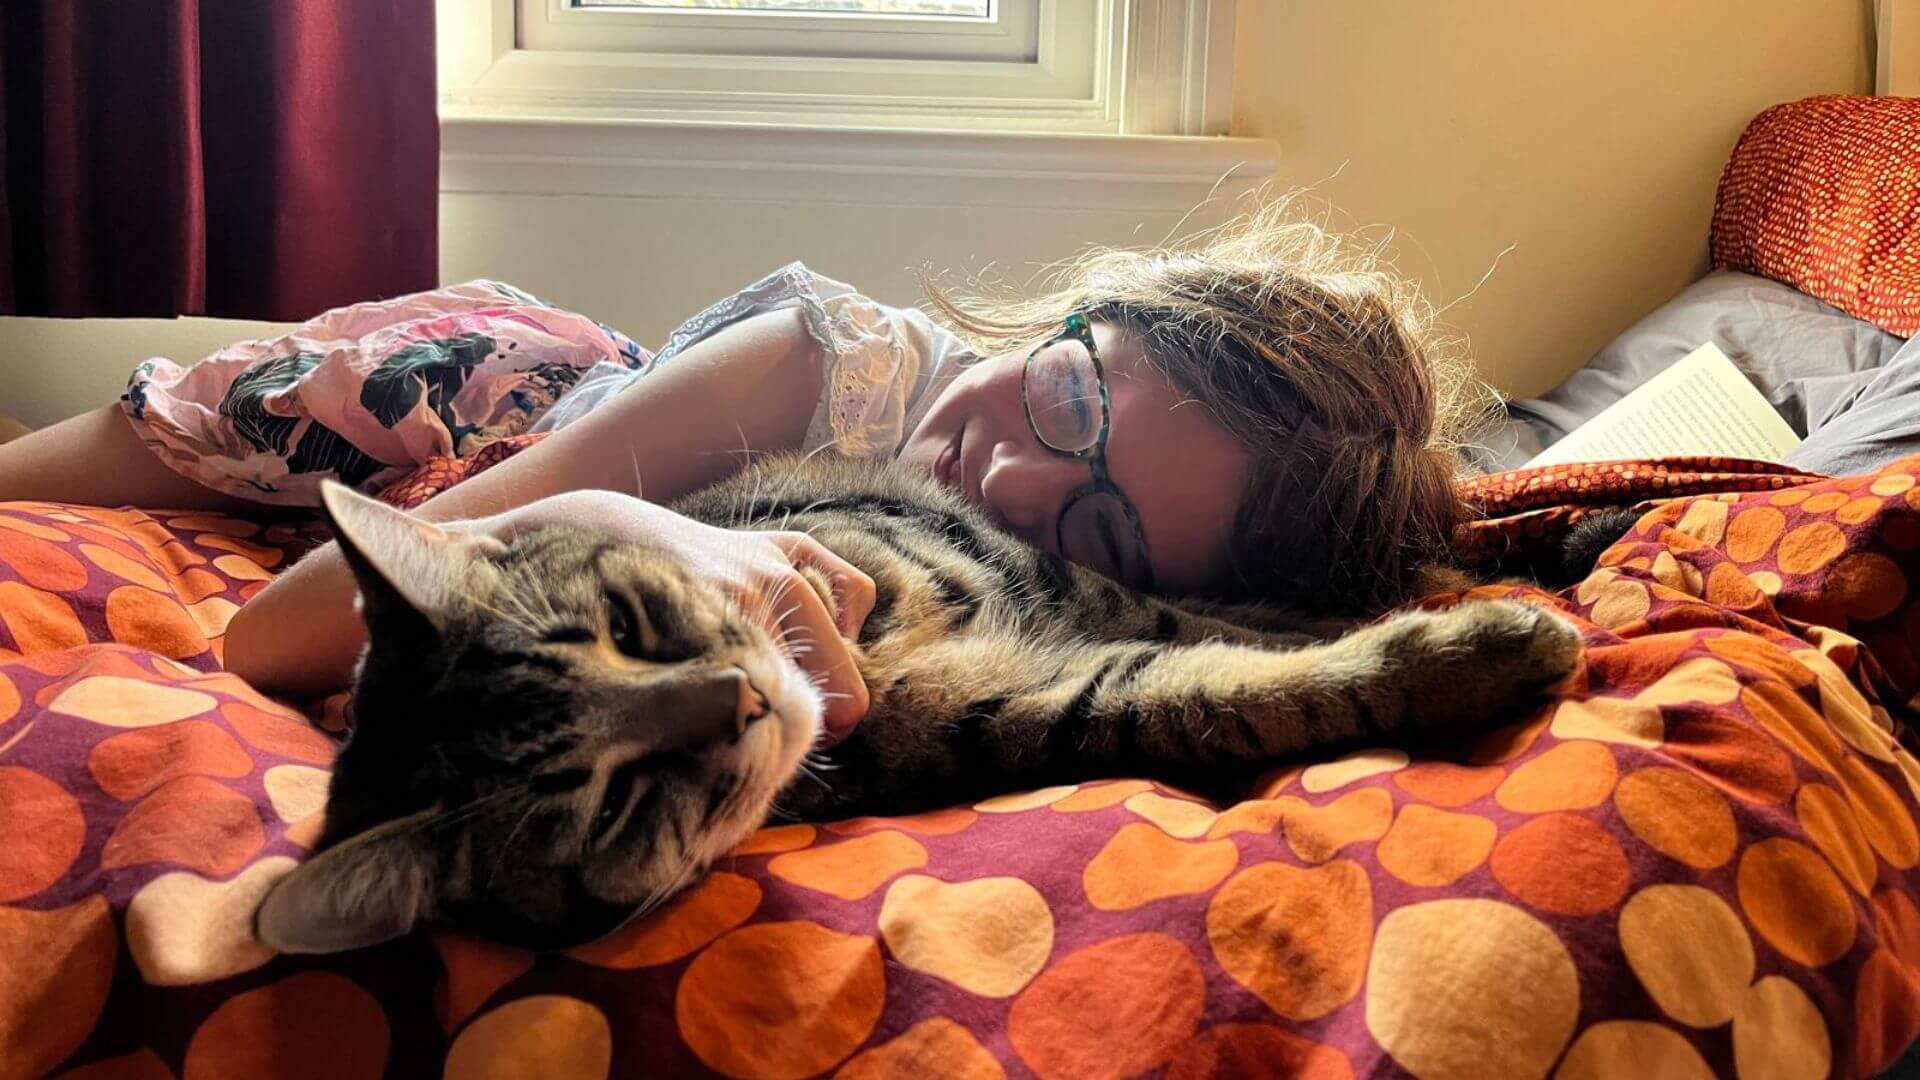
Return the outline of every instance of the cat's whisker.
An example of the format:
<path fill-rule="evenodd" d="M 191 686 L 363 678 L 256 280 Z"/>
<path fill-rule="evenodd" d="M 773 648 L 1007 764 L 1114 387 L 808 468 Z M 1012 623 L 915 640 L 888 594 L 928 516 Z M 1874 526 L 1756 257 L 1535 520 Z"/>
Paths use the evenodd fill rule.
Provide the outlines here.
<path fill-rule="evenodd" d="M 752 476 L 752 486 L 744 501 L 736 498 L 729 508 L 728 519 L 730 528 L 739 528 L 748 522 L 751 510 L 758 505 L 764 477 L 764 470 L 754 470 Z M 743 436 L 741 453 L 746 464 L 751 462 L 751 450 Z"/>
<path fill-rule="evenodd" d="M 668 882 L 652 891 L 636 908 L 628 921 L 636 921 L 649 915 L 691 883 L 692 878 L 703 870 L 699 863 L 689 860 Z"/>
<path fill-rule="evenodd" d="M 782 501 L 803 479 L 804 470 L 795 468 L 785 478 L 780 490 L 773 498 Z M 800 465 L 811 461 L 817 456 L 838 448 L 838 438 L 827 441 L 802 455 L 799 459 Z M 817 501 L 800 511 L 789 510 L 783 518 L 781 528 L 784 531 L 788 529 L 792 518 L 796 512 L 804 513 L 818 506 L 821 502 Z M 755 478 L 756 485 L 761 480 L 762 476 L 757 474 Z"/>
<path fill-rule="evenodd" d="M 505 595 L 517 610 L 513 613 L 508 613 L 495 604 L 476 602 L 476 606 L 500 619 L 503 624 L 521 631 L 531 636 L 538 636 L 539 628 L 535 625 L 533 616 L 526 608 L 523 601 L 510 590 Z"/>
<path fill-rule="evenodd" d="M 822 498 L 797 509 L 790 509 L 783 518 L 782 531 L 792 531 L 791 526 L 792 519 L 796 514 L 803 515 L 811 512 L 832 499 Z M 799 530 L 811 536 L 811 530 L 803 527 Z"/>
<path fill-rule="evenodd" d="M 470 594 L 469 599 L 475 606 L 495 616 L 508 626 L 522 631 L 531 636 L 538 636 L 540 632 L 538 620 L 521 595 L 522 590 L 508 588 L 496 590 L 495 595 L 505 600 L 515 610 L 509 613 L 496 604 L 481 600 L 478 596 Z"/>
<path fill-rule="evenodd" d="M 837 449 L 838 441 L 837 437 L 806 453 L 801 458 L 801 462 L 809 462 L 814 458 L 830 450 Z M 799 475 L 799 470 L 794 470 L 793 481 L 797 482 Z"/>
<path fill-rule="evenodd" d="M 806 628 L 787 625 L 787 620 L 800 608 L 797 603 L 780 611 L 778 615 L 772 615 L 771 620 L 775 626 L 779 627 L 778 631 L 769 633 L 769 640 L 777 651 L 790 659 L 792 655 L 789 650 L 796 636 L 802 633 Z M 757 614 L 752 621 L 765 626 L 767 618 L 771 613 L 771 605 L 763 605 L 765 610 Z"/>
<path fill-rule="evenodd" d="M 495 805 L 524 794 L 531 786 L 524 783 L 517 783 L 472 800 L 450 811 L 424 819 L 414 825 L 414 831 L 422 832 L 443 830 L 463 823 Z"/>
<path fill-rule="evenodd" d="M 759 614 L 763 616 L 771 614 L 776 607 L 786 600 L 792 588 L 790 581 L 782 581 L 778 586 L 763 596 Z M 792 612 L 793 608 L 789 608 L 778 616 L 778 624 L 784 626 L 784 621 Z"/>
<path fill-rule="evenodd" d="M 824 787 L 830 786 L 827 781 L 814 767 L 809 758 L 803 757 L 796 765 L 798 772 Z"/>
<path fill-rule="evenodd" d="M 789 471 L 781 490 L 776 498 L 782 499 L 798 485 L 804 481 L 805 469 L 796 468 Z M 838 439 L 834 438 L 807 452 L 799 460 L 800 464 L 811 462 L 813 458 L 838 448 Z"/>
<path fill-rule="evenodd" d="M 538 803 L 529 803 L 527 808 L 508 835 L 500 847 L 504 850 L 511 850 L 515 840 L 528 822 L 540 807 Z M 501 863 L 495 861 L 496 872 Z"/>

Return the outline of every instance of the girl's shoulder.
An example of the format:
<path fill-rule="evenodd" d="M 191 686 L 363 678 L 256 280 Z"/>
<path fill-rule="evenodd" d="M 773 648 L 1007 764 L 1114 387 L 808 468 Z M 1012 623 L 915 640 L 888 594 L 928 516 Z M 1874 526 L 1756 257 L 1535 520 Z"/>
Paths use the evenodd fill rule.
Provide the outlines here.
<path fill-rule="evenodd" d="M 964 341 L 915 308 L 887 304 L 795 260 L 718 299 L 678 326 L 661 345 L 647 369 L 584 380 L 574 394 L 562 399 L 536 428 L 542 430 L 565 425 L 662 364 L 731 325 L 771 311 L 798 308 L 824 366 L 821 397 L 808 428 L 804 450 L 830 445 L 850 458 L 891 455 L 937 393 L 937 386 L 974 355 Z"/>

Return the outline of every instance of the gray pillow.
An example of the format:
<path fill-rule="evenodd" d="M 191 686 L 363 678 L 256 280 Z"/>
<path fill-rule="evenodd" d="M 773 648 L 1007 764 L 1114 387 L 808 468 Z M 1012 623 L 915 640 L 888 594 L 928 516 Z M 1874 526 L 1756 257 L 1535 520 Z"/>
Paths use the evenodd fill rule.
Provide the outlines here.
<path fill-rule="evenodd" d="M 1482 436 L 1471 458 L 1488 471 L 1515 468 L 1705 342 L 1714 342 L 1747 376 L 1802 437 L 1841 410 L 1905 341 L 1783 284 L 1764 278 L 1731 271 L 1717 271 L 1704 277 L 1620 335 L 1577 372 L 1543 397 L 1508 402 L 1507 419 Z"/>
<path fill-rule="evenodd" d="M 1911 339 L 1869 380 L 1841 412 L 1816 425 L 1803 443 L 1787 456 L 1786 463 L 1809 471 L 1838 475 L 1859 475 L 1874 472 L 1887 464 L 1920 451 L 1920 338 Z"/>

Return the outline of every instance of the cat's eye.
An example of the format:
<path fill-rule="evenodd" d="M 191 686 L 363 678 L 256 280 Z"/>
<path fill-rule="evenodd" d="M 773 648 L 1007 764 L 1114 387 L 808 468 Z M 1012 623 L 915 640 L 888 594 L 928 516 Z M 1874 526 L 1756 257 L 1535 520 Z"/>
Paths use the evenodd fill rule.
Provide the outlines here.
<path fill-rule="evenodd" d="M 609 637 L 622 654 L 637 659 L 652 659 L 659 652 L 659 641 L 645 615 L 639 612 L 625 597 L 609 591 L 605 596 Z"/>
<path fill-rule="evenodd" d="M 633 790 L 640 773 L 640 762 L 636 759 L 617 768 L 612 772 L 602 792 L 600 806 L 590 827 L 590 842 L 597 843 L 617 824 L 632 800 Z"/>

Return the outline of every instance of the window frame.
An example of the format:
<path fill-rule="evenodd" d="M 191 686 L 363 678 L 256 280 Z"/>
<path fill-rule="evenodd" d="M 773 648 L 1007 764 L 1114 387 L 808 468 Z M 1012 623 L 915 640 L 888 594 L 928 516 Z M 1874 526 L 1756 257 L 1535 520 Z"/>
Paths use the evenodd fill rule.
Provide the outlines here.
<path fill-rule="evenodd" d="M 1033 58 L 1042 11 L 1051 0 L 998 0 L 990 17 L 885 15 L 710 9 L 651 9 L 611 6 L 582 7 L 571 0 L 537 0 L 517 4 L 516 35 L 527 48 L 584 51 L 608 50 L 714 56 L 799 56 L 994 61 L 1019 61 Z"/>
<path fill-rule="evenodd" d="M 982 47 L 937 57 L 921 46 L 893 48 L 894 56 L 873 42 L 890 34 L 906 42 L 913 22 L 924 34 L 928 17 L 874 17 L 848 55 L 820 55 L 846 16 L 773 14 L 805 42 L 781 55 L 764 55 L 753 39 L 741 38 L 743 51 L 717 50 L 711 13 L 608 12 L 572 8 L 566 0 L 437 0 L 442 116 L 455 120 L 503 117 L 772 124 L 817 127 L 1131 135 L 1211 135 L 1225 133 L 1230 119 L 1234 0 L 1002 0 L 1003 16 L 989 33 L 975 26 L 940 31 Z M 663 16 L 682 32 L 683 51 L 648 50 L 644 35 L 660 33 Z M 611 48 L 581 48 L 598 40 Z"/>

